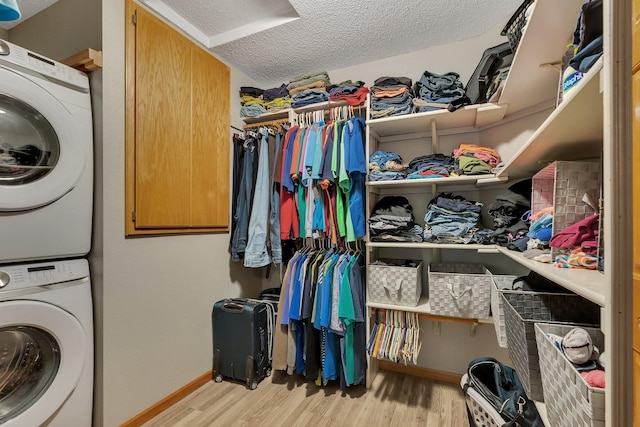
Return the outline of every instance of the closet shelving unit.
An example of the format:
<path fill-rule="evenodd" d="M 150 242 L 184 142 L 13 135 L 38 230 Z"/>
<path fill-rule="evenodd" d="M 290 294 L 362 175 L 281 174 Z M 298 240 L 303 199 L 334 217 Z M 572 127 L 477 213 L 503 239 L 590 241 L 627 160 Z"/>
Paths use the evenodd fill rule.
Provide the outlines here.
<path fill-rule="evenodd" d="M 366 120 L 366 153 L 367 159 L 380 143 L 430 139 L 433 153 L 438 152 L 441 135 L 471 134 L 544 111 L 550 111 L 549 115 L 496 174 L 445 178 L 367 182 L 367 208 L 369 213 L 378 197 L 383 195 L 421 192 L 435 194 L 438 187 L 450 188 L 454 191 L 465 187 L 480 191 L 497 186 L 506 187 L 512 181 L 532 176 L 546 165 L 556 160 L 582 160 L 586 158 L 600 158 L 604 149 L 603 136 L 604 127 L 603 86 L 604 62 L 602 57 L 569 93 L 564 95 L 563 103 L 554 108 L 559 82 L 559 63 L 575 26 L 576 18 L 584 0 L 535 0 L 507 79 L 497 102 L 466 106 L 454 112 L 444 110 Z M 558 268 L 525 258 L 522 254 L 497 245 L 371 242 L 367 235 L 366 265 L 376 258 L 379 250 L 432 250 L 437 254 L 441 250 L 464 250 L 501 256 L 542 275 L 571 291 L 605 308 L 611 283 L 610 273 L 596 271 Z M 366 302 L 368 310 L 385 309 L 419 313 L 420 319 L 471 325 L 472 333 L 479 324 L 492 323 L 491 319 L 464 319 L 431 315 L 428 297 L 423 297 L 415 307 Z M 297 114 L 342 106 L 347 104 L 340 101 L 315 104 L 299 108 L 290 108 L 256 117 L 244 117 L 244 123 L 251 124 L 286 118 L 293 123 Z M 402 371 L 401 366 L 389 361 L 370 358 L 367 386 L 371 384 L 379 368 Z M 436 379 L 452 380 L 457 374 L 435 371 Z M 371 317 L 367 315 L 367 330 L 371 331 Z M 541 412 L 545 412 L 544 404 L 537 402 Z M 604 180 L 611 173 L 604 170 Z M 366 117 L 369 117 L 368 99 Z M 606 337 L 608 324 L 604 326 Z"/>
<path fill-rule="evenodd" d="M 554 0 L 536 0 L 513 61 L 509 74 L 497 103 L 468 106 L 454 112 L 441 111 L 367 120 L 367 156 L 377 149 L 380 143 L 430 138 L 433 152 L 437 152 L 439 134 L 469 134 L 482 132 L 483 128 L 500 126 L 502 120 L 507 122 L 548 110 L 550 114 L 495 175 L 465 176 L 461 177 L 367 183 L 367 205 L 370 212 L 380 195 L 424 191 L 435 195 L 437 187 L 466 186 L 478 191 L 498 185 L 507 186 L 509 182 L 532 176 L 547 164 L 557 160 L 581 160 L 587 158 L 600 158 L 603 150 L 603 97 L 602 90 L 603 58 L 599 60 L 576 86 L 565 95 L 562 103 L 554 109 L 559 83 L 560 62 L 575 26 L 576 18 L 584 0 L 573 0 L 558 2 Z M 607 291 L 611 285 L 608 275 L 598 271 L 559 268 L 525 258 L 522 254 L 497 245 L 467 245 L 420 243 L 391 243 L 367 242 L 367 264 L 379 256 L 379 250 L 392 251 L 398 249 L 469 250 L 481 253 L 495 253 L 542 275 L 605 308 Z M 368 309 L 382 308 L 421 313 L 422 318 L 429 319 L 430 313 L 428 298 L 423 298 L 417 307 L 397 306 L 367 302 Z M 372 382 L 380 365 L 378 359 L 370 358 L 368 384 Z M 458 318 L 441 318 L 437 321 L 460 322 Z M 481 322 L 473 319 L 461 319 L 472 323 Z M 385 370 L 389 363 L 384 361 Z"/>

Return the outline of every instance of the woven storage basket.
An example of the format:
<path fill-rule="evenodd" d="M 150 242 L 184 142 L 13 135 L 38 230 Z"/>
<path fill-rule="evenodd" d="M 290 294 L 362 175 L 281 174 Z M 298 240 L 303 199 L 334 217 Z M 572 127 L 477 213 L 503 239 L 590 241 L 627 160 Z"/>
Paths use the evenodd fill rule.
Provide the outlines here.
<path fill-rule="evenodd" d="M 525 389 L 529 398 L 540 401 L 544 401 L 534 326 L 535 322 L 552 323 L 559 323 L 571 326 L 598 326 L 600 322 L 600 306 L 578 295 L 570 294 L 544 293 L 531 292 L 533 293 L 502 293 L 509 355 Z"/>
<path fill-rule="evenodd" d="M 601 162 L 585 161 L 556 161 L 542 169 L 532 177 L 532 191 L 531 210 L 534 214 L 545 208 L 553 207 L 552 235 L 594 214 L 593 209 L 582 200 L 587 193 L 594 202 L 600 198 L 602 183 Z M 560 248 L 552 248 L 552 259 L 563 252 Z"/>
<path fill-rule="evenodd" d="M 428 279 L 429 299 L 431 314 L 450 317 L 485 319 L 490 316 L 491 274 L 482 264 L 464 263 L 453 263 L 433 263 L 429 265 Z"/>
<path fill-rule="evenodd" d="M 367 291 L 368 300 L 372 302 L 406 306 L 416 306 L 421 296 L 422 288 L 422 261 L 416 260 L 402 260 L 380 259 L 390 265 L 382 265 L 370 264 L 368 268 Z M 408 262 L 412 263 L 417 266 L 404 266 Z"/>
<path fill-rule="evenodd" d="M 574 327 L 564 325 L 540 323 L 535 323 L 535 332 L 542 371 L 542 383 L 549 420 L 554 420 L 554 426 L 563 427 L 605 427 L 605 389 L 590 387 L 571 363 L 546 335 L 548 333 L 564 336 Z M 604 351 L 604 336 L 599 328 L 584 328 L 590 335 L 594 344 L 600 351 Z"/>
<path fill-rule="evenodd" d="M 493 275 L 490 306 L 497 339 L 499 346 L 503 348 L 507 348 L 506 328 L 504 318 L 504 312 L 502 306 L 502 301 L 500 297 L 500 292 L 519 292 L 511 289 L 513 281 L 519 276 L 505 275 Z"/>
<path fill-rule="evenodd" d="M 526 11 L 533 2 L 533 0 L 525 0 L 517 9 L 501 32 L 501 36 L 507 36 L 511 49 L 515 53 L 525 28 L 527 22 Z"/>

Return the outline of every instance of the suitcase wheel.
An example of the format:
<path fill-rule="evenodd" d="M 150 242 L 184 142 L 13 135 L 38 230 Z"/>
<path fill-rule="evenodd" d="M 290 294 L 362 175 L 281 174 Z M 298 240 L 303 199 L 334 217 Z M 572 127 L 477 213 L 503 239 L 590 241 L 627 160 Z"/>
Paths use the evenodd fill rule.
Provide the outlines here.
<path fill-rule="evenodd" d="M 217 383 L 221 383 L 223 380 L 223 376 L 220 374 L 216 374 L 214 378 L 214 381 Z"/>
<path fill-rule="evenodd" d="M 253 380 L 255 381 L 247 381 L 247 385 L 250 390 L 255 390 L 257 387 L 257 381 Z"/>

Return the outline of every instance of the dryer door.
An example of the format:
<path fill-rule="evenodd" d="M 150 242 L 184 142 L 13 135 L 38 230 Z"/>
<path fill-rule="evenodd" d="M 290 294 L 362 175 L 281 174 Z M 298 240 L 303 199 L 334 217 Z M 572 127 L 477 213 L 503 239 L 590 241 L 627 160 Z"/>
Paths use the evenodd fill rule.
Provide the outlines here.
<path fill-rule="evenodd" d="M 3 426 L 38 426 L 42 424 L 58 410 L 77 385 L 85 362 L 87 339 L 81 324 L 69 313 L 51 304 L 34 301 L 15 300 L 0 303 L 0 418 Z"/>
<path fill-rule="evenodd" d="M 86 150 L 73 116 L 62 103 L 44 88 L 35 82 L 10 69 L 0 67 L 0 211 L 17 211 L 33 209 L 49 204 L 63 196 L 75 186 L 85 166 Z"/>

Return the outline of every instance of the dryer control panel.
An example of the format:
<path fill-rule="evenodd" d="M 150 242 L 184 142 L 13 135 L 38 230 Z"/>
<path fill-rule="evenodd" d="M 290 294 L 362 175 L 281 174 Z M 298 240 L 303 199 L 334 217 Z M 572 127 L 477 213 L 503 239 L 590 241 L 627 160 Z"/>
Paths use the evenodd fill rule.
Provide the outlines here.
<path fill-rule="evenodd" d="M 11 265 L 0 265 L 0 292 L 4 291 L 22 289 L 31 287 L 47 285 L 65 282 L 84 278 L 89 276 L 89 266 L 86 259 L 75 259 L 73 260 L 42 262 L 29 264 Z"/>
<path fill-rule="evenodd" d="M 84 91 L 88 91 L 89 87 L 88 77 L 80 71 L 56 61 L 48 58 L 6 41 L 0 39 L 0 65 L 11 66 L 11 65 L 18 66 L 24 69 L 30 70 L 51 79 L 55 79 L 75 87 Z"/>

